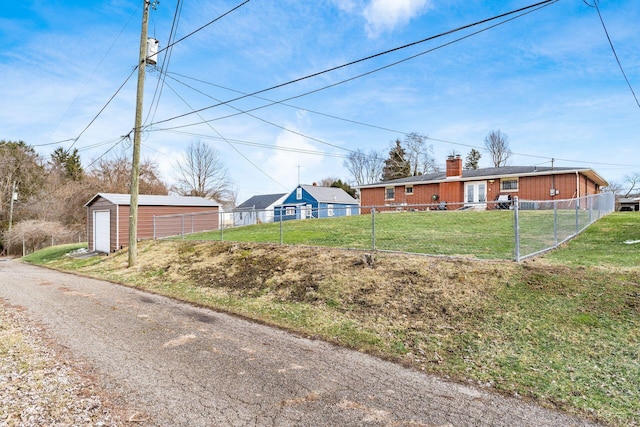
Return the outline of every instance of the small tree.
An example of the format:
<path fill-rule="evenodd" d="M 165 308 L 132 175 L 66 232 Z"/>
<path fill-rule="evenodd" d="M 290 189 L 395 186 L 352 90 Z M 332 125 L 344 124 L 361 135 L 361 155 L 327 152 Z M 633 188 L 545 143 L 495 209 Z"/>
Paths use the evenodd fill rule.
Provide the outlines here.
<path fill-rule="evenodd" d="M 385 160 L 382 175 L 382 180 L 386 181 L 403 178 L 411 176 L 411 164 L 406 158 L 406 153 L 399 140 L 395 140 L 395 144 L 389 152 L 389 157 Z"/>
<path fill-rule="evenodd" d="M 509 147 L 509 137 L 498 129 L 490 132 L 485 138 L 485 146 L 491 157 L 494 167 L 500 167 L 505 166 L 508 159 L 512 153 Z"/>
<path fill-rule="evenodd" d="M 464 169 L 469 170 L 474 170 L 478 169 L 479 165 L 479 161 L 481 157 L 481 153 L 477 150 L 476 149 L 472 149 L 467 156 L 466 159 L 464 166 Z"/>

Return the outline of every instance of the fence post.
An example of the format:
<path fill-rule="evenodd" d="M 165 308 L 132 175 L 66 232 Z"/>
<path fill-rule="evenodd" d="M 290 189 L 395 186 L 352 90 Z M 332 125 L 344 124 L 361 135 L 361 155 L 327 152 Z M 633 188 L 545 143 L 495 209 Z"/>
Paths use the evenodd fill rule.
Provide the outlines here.
<path fill-rule="evenodd" d="M 219 217 L 220 236 L 221 243 L 222 242 L 224 241 L 224 216 L 223 212 L 219 211 L 218 215 Z"/>
<path fill-rule="evenodd" d="M 153 219 L 153 240 L 156 240 L 157 236 L 156 231 L 156 217 L 154 214 Z"/>
<path fill-rule="evenodd" d="M 185 236 L 184 225 L 184 215 L 181 215 L 181 235 L 183 241 Z"/>
<path fill-rule="evenodd" d="M 280 245 L 283 245 L 283 208 L 280 208 L 279 211 L 279 223 L 280 241 Z"/>
<path fill-rule="evenodd" d="M 372 244 L 372 251 L 375 251 L 376 249 L 375 232 L 375 207 L 371 209 L 371 216 L 372 224 L 371 228 L 372 234 L 371 238 Z"/>
<path fill-rule="evenodd" d="M 553 201 L 554 213 L 554 246 L 558 244 L 558 233 L 557 214 L 557 200 L 555 200 Z"/>
<path fill-rule="evenodd" d="M 578 197 L 576 197 L 575 202 L 576 200 L 575 207 L 575 234 L 577 235 L 579 232 L 579 208 L 580 198 Z"/>
<path fill-rule="evenodd" d="M 515 261 L 520 263 L 520 245 L 519 222 L 519 207 L 518 196 L 515 196 L 513 204 L 514 208 L 514 221 L 515 255 Z"/>

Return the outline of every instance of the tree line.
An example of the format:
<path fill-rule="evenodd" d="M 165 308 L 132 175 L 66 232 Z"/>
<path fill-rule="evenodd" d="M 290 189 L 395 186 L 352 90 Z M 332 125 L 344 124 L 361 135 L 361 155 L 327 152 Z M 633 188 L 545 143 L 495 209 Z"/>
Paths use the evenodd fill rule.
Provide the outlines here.
<path fill-rule="evenodd" d="M 440 167 L 434 157 L 432 144 L 428 144 L 429 136 L 414 132 L 406 135 L 403 140 L 397 139 L 392 144 L 387 157 L 373 150 L 369 152 L 359 150 L 353 151 L 344 162 L 344 166 L 350 173 L 357 186 L 427 174 L 440 171 Z M 499 130 L 494 130 L 489 133 L 485 139 L 485 148 L 492 160 L 494 167 L 504 167 L 512 153 L 510 149 L 508 136 Z M 478 169 L 481 153 L 473 147 L 466 157 L 463 169 Z M 452 151 L 452 155 L 456 156 L 460 153 Z"/>
<path fill-rule="evenodd" d="M 40 156 L 34 148 L 23 141 L 0 140 L 0 253 L 19 253 L 25 242 L 33 249 L 47 241 L 57 241 L 77 239 L 86 240 L 86 210 L 83 206 L 97 193 L 110 193 L 129 194 L 131 181 L 131 161 L 129 153 L 123 147 L 91 161 L 87 167 L 83 168 L 78 149 L 56 148 L 49 157 Z M 190 145 L 176 162 L 174 171 L 175 185 L 169 186 L 161 176 L 158 164 L 148 159 L 141 160 L 140 168 L 139 193 L 149 195 L 167 195 L 171 192 L 180 195 L 198 196 L 216 200 L 226 206 L 235 206 L 235 192 L 227 170 L 217 150 L 199 141 Z"/>

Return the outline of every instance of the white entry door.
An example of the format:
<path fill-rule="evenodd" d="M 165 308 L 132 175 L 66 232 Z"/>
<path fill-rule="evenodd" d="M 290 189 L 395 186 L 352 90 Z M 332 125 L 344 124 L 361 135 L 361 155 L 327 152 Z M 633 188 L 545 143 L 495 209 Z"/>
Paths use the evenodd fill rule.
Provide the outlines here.
<path fill-rule="evenodd" d="M 486 182 L 482 181 L 483 182 L 471 182 L 465 183 L 465 204 L 471 204 L 486 203 Z"/>
<path fill-rule="evenodd" d="M 94 250 L 104 252 L 108 254 L 110 251 L 110 211 L 94 211 Z"/>

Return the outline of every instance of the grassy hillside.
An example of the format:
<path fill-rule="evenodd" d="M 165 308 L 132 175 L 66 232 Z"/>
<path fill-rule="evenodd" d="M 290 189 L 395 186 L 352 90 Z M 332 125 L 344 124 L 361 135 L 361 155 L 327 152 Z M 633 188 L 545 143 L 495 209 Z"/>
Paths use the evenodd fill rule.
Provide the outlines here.
<path fill-rule="evenodd" d="M 138 266 L 126 269 L 126 252 L 81 261 L 62 256 L 69 248 L 59 248 L 37 254 L 31 260 L 108 279 L 259 320 L 300 333 L 395 360 L 413 368 L 447 376 L 509 394 L 535 399 L 538 403 L 623 426 L 640 426 L 640 244 L 624 243 L 640 239 L 640 216 L 636 213 L 615 213 L 602 219 L 576 239 L 544 257 L 520 264 L 506 261 L 485 261 L 376 253 L 371 264 L 361 251 L 251 243 L 167 241 L 140 243 Z"/>

